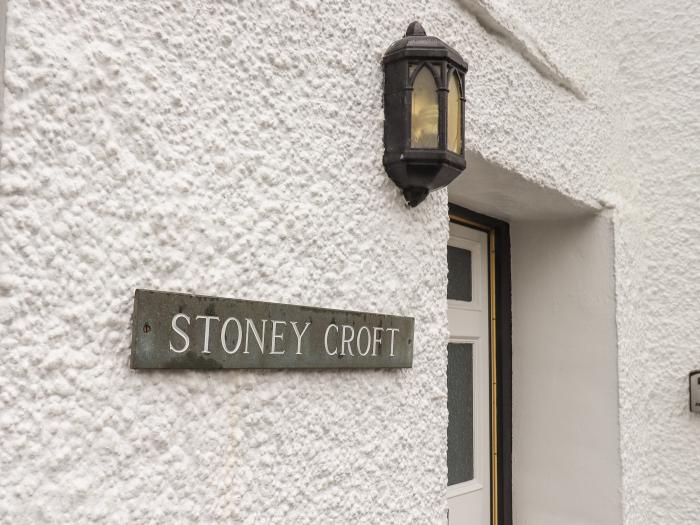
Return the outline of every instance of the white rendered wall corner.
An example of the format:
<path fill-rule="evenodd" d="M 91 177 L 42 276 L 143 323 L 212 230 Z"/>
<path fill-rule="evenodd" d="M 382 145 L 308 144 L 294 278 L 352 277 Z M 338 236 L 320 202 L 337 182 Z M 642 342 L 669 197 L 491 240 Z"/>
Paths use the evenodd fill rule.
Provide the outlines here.
<path fill-rule="evenodd" d="M 438 194 L 411 211 L 382 168 L 382 70 L 377 58 L 409 22 L 387 23 L 395 17 L 388 6 L 316 2 L 191 2 L 151 1 L 38 2 L 15 0 L 8 7 L 3 145 L 0 178 L 0 467 L 0 522 L 18 524 L 233 523 L 242 524 L 440 523 L 446 516 L 446 246 L 448 235 L 446 194 Z M 135 287 L 412 316 L 416 321 L 413 369 L 397 371 L 136 371 L 128 368 L 132 306 Z"/>

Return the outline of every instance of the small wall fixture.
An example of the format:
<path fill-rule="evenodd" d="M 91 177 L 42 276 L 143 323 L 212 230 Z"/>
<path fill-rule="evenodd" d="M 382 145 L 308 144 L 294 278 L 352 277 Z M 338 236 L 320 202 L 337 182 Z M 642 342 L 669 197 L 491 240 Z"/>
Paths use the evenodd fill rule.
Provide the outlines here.
<path fill-rule="evenodd" d="M 464 79 L 468 66 L 466 61 L 453 49 L 437 38 L 427 36 L 420 23 L 414 22 L 409 25 L 404 38 L 393 43 L 384 54 L 384 140 L 385 150 L 383 162 L 387 174 L 403 191 L 404 197 L 410 206 L 415 206 L 424 200 L 430 191 L 446 186 L 460 174 L 466 166 L 464 155 Z"/>

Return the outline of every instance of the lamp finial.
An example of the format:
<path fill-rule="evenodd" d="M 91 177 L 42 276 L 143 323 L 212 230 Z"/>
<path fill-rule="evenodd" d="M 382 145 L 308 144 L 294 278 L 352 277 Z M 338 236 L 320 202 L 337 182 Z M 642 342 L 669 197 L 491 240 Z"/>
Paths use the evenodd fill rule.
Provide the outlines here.
<path fill-rule="evenodd" d="M 415 22 L 410 23 L 406 31 L 405 36 L 426 36 L 426 32 L 422 26 L 418 21 L 413 21 Z"/>

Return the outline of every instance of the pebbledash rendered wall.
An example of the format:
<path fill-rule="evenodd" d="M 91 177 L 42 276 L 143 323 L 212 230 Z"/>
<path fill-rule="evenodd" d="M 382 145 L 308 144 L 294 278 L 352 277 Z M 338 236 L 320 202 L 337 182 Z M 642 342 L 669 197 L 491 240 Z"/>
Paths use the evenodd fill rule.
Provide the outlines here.
<path fill-rule="evenodd" d="M 416 209 L 408 209 L 382 169 L 382 52 L 416 18 L 469 59 L 466 143 L 470 153 L 614 217 L 623 521 L 627 525 L 697 523 L 700 419 L 687 413 L 686 373 L 700 366 L 700 282 L 700 174 L 698 169 L 700 13 L 691 0 L 660 6 L 648 0 L 624 6 L 613 3 L 472 0 L 319 2 L 128 1 L 58 2 L 11 0 L 7 7 L 0 185 L 0 517 L 1 523 L 445 523 L 446 386 L 445 382 L 447 191 L 436 192 Z M 136 372 L 128 366 L 133 289 L 140 287 L 407 315 L 416 319 L 414 368 L 401 371 L 322 371 Z"/>

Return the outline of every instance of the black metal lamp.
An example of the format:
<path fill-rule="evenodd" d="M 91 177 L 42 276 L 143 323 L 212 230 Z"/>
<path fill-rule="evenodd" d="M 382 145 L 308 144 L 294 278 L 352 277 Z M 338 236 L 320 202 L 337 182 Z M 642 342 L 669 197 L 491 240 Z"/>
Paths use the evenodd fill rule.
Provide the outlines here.
<path fill-rule="evenodd" d="M 468 66 L 466 61 L 453 49 L 436 37 L 428 37 L 419 22 L 411 22 L 403 38 L 393 43 L 383 56 L 385 82 L 384 87 L 384 109 L 385 113 L 384 136 L 385 151 L 383 163 L 388 175 L 403 191 L 404 197 L 410 206 L 415 206 L 424 200 L 430 191 L 446 186 L 460 174 L 466 166 L 464 155 L 464 79 Z"/>

